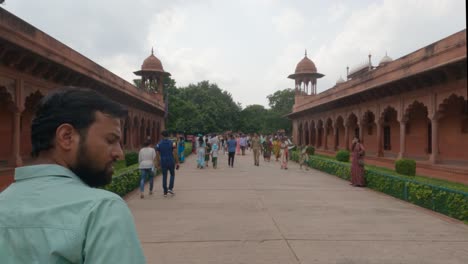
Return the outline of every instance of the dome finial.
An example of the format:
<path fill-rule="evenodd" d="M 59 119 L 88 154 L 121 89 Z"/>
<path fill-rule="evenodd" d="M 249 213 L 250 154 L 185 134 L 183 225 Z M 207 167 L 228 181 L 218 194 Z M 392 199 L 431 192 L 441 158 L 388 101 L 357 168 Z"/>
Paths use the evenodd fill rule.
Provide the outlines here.
<path fill-rule="evenodd" d="M 154 51 L 152 46 L 151 53 L 151 55 L 154 55 Z"/>
<path fill-rule="evenodd" d="M 307 49 L 305 49 L 305 57 L 307 57 Z"/>

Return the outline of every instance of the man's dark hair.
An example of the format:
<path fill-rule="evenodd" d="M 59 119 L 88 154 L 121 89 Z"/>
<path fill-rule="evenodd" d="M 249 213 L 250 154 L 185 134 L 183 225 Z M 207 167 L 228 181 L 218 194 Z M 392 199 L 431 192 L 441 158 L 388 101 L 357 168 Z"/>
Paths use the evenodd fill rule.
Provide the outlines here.
<path fill-rule="evenodd" d="M 119 104 L 107 98 L 103 95 L 93 90 L 84 88 L 72 87 L 63 87 L 46 95 L 40 102 L 37 108 L 35 118 L 33 119 L 31 128 L 32 156 L 37 157 L 40 152 L 53 148 L 53 142 L 55 138 L 56 130 L 59 126 L 66 123 L 71 125 L 78 130 L 80 136 L 86 138 L 87 130 L 95 121 L 95 114 L 98 111 L 116 118 L 122 118 L 127 116 L 127 110 Z"/>
<path fill-rule="evenodd" d="M 161 133 L 163 137 L 168 137 L 169 135 L 168 131 L 164 130 L 165 131 L 161 131 L 163 132 Z"/>

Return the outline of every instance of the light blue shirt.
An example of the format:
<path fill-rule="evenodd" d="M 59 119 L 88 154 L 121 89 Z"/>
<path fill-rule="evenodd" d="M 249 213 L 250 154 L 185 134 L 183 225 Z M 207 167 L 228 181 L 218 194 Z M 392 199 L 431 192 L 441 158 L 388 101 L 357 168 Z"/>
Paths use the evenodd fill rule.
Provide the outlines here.
<path fill-rule="evenodd" d="M 116 194 L 103 190 L 89 187 L 70 170 L 58 165 L 42 165 L 28 166 L 16 168 L 15 173 L 15 182 L 0 194 L 0 263 L 4 264 L 15 263 L 100 263 L 146 263 L 136 232 L 132 215 L 126 203 Z"/>

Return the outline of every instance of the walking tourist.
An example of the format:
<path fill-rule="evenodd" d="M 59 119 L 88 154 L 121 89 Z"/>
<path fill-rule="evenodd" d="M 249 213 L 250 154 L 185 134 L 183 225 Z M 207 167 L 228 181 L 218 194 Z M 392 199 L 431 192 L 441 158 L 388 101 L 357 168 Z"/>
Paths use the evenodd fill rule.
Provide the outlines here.
<path fill-rule="evenodd" d="M 259 166 L 259 158 L 261 150 L 261 146 L 260 139 L 256 133 L 255 133 L 252 139 L 251 140 L 251 145 L 253 152 L 254 160 L 254 164 L 255 166 Z"/>
<path fill-rule="evenodd" d="M 240 155 L 240 139 L 241 141 L 240 135 L 236 135 L 236 144 L 237 142 L 236 147 L 236 151 L 237 155 Z"/>
<path fill-rule="evenodd" d="M 272 149 L 272 144 L 269 137 L 267 136 L 265 140 L 262 145 L 263 149 L 264 162 L 265 161 L 270 162 L 271 155 Z"/>
<path fill-rule="evenodd" d="M 235 140 L 233 135 L 230 135 L 230 139 L 227 141 L 228 157 L 228 166 L 232 168 L 233 168 L 234 163 L 234 159 L 236 151 L 236 149 L 238 145 L 237 141 Z"/>
<path fill-rule="evenodd" d="M 197 168 L 203 169 L 205 166 L 205 157 L 206 145 L 204 141 L 202 136 L 201 135 L 198 139 L 197 150 Z"/>
<path fill-rule="evenodd" d="M 217 143 L 213 143 L 211 150 L 211 154 L 213 166 L 214 170 L 215 169 L 217 168 L 217 164 L 218 154 L 219 148 Z"/>
<path fill-rule="evenodd" d="M 179 137 L 178 146 L 178 152 L 179 162 L 182 163 L 183 163 L 185 159 L 184 154 L 185 156 L 184 150 L 185 152 L 185 141 L 183 136 L 181 136 Z"/>
<path fill-rule="evenodd" d="M 306 170 L 309 170 L 308 164 L 309 158 L 309 154 L 307 152 L 307 146 L 303 146 L 300 151 L 300 155 L 299 160 L 300 168 L 302 171 L 302 167 L 305 166 Z"/>
<path fill-rule="evenodd" d="M 209 140 L 210 139 L 206 138 L 205 143 L 206 147 L 205 154 L 205 166 L 208 167 L 209 167 L 209 163 L 211 151 L 211 143 L 210 145 Z"/>
<path fill-rule="evenodd" d="M 144 197 L 144 189 L 145 183 L 148 178 L 149 182 L 149 195 L 153 195 L 154 172 L 154 166 L 156 157 L 156 153 L 154 148 L 150 147 L 151 143 L 149 140 L 144 143 L 144 148 L 140 149 L 138 157 L 139 157 L 140 182 L 140 198 L 143 199 Z"/>
<path fill-rule="evenodd" d="M 172 140 L 168 139 L 169 135 L 167 131 L 162 132 L 163 139 L 156 145 L 156 149 L 159 154 L 158 165 L 159 163 L 158 169 L 161 169 L 163 178 L 162 179 L 163 194 L 165 198 L 168 193 L 174 195 L 174 193 L 175 169 L 179 169 L 179 163 L 178 158 L 175 147 Z M 167 174 L 169 170 L 170 176 L 169 187 L 167 184 Z"/>
<path fill-rule="evenodd" d="M 288 149 L 289 146 L 288 141 L 286 137 L 283 137 L 280 144 L 280 148 L 281 154 L 280 153 L 281 159 L 281 169 L 288 169 L 287 165 L 288 165 L 289 152 Z"/>
<path fill-rule="evenodd" d="M 351 185 L 358 187 L 364 187 L 365 185 L 364 170 L 364 161 L 365 149 L 362 143 L 361 144 L 359 138 L 355 137 L 352 142 L 352 146 L 351 149 L 352 153 L 351 176 Z"/>
<path fill-rule="evenodd" d="M 15 168 L 15 181 L 0 194 L 0 263 L 83 263 L 84 259 L 88 263 L 146 263 L 135 228 L 132 215 L 126 203 L 118 195 L 99 188 L 112 182 L 113 163 L 124 155 L 120 143 L 122 135 L 120 121 L 128 115 L 126 109 L 93 90 L 72 88 L 62 88 L 50 93 L 40 101 L 31 128 L 32 160 L 29 166 Z"/>
<path fill-rule="evenodd" d="M 273 142 L 273 152 L 275 156 L 276 161 L 279 161 L 280 155 L 281 157 L 280 146 L 281 148 L 281 143 L 278 137 L 276 135 Z"/>
<path fill-rule="evenodd" d="M 247 137 L 245 135 L 241 135 L 240 141 L 239 142 L 241 150 L 242 156 L 246 155 L 245 154 L 245 151 L 248 145 L 247 141 Z"/>

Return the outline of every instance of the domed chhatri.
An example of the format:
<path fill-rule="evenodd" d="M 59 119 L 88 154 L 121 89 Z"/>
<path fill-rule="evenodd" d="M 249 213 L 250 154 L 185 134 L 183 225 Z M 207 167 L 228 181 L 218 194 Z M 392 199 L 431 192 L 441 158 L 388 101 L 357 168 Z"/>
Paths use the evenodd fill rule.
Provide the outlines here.
<path fill-rule="evenodd" d="M 133 73 L 136 75 L 141 76 L 141 86 L 140 88 L 153 91 L 155 92 L 162 93 L 163 78 L 167 76 L 171 76 L 170 72 L 165 72 L 161 62 L 154 54 L 153 48 L 151 51 L 151 55 L 144 60 L 140 70 Z"/>
<path fill-rule="evenodd" d="M 305 55 L 303 59 L 296 65 L 295 73 L 288 76 L 288 78 L 295 80 L 295 87 L 296 95 L 316 95 L 316 83 L 317 79 L 322 77 L 325 75 L 318 73 L 316 67 L 312 60 L 307 57 L 307 51 L 305 51 Z"/>
<path fill-rule="evenodd" d="M 336 85 L 340 84 L 345 82 L 345 81 L 342 77 L 341 75 L 337 81 L 336 80 Z"/>
<path fill-rule="evenodd" d="M 295 74 L 304 73 L 316 73 L 317 71 L 315 64 L 307 57 L 307 54 L 297 65 L 295 70 Z"/>
<path fill-rule="evenodd" d="M 393 61 L 393 59 L 387 55 L 387 52 L 384 57 L 380 60 L 379 65 L 380 66 L 386 65 L 387 64 Z"/>
<path fill-rule="evenodd" d="M 141 70 L 153 71 L 157 71 L 164 72 L 164 70 L 161 61 L 156 57 L 154 55 L 152 49 L 152 52 L 150 56 L 144 60 L 142 66 L 141 65 Z"/>

